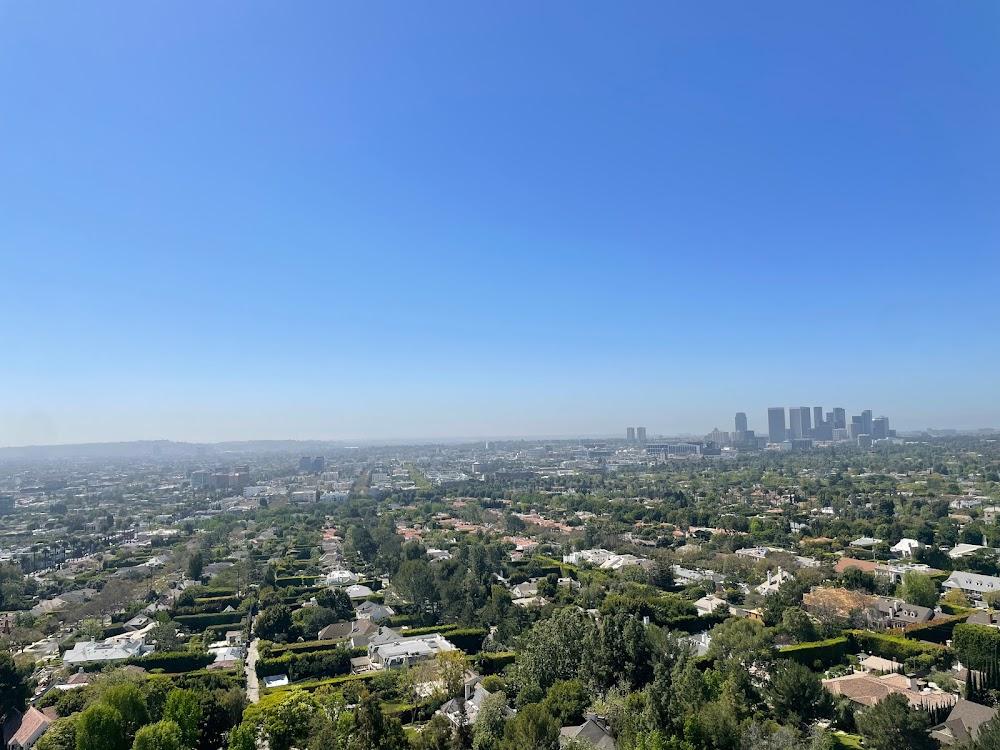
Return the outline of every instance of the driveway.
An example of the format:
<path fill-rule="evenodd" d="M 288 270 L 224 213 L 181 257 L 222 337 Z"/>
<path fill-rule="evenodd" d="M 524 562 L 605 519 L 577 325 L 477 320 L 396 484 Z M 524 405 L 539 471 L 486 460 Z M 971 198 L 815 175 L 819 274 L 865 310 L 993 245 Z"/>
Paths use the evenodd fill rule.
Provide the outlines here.
<path fill-rule="evenodd" d="M 252 703 L 257 703 L 260 699 L 260 690 L 255 668 L 258 657 L 258 638 L 254 638 L 249 645 L 245 668 L 248 700 Z"/>

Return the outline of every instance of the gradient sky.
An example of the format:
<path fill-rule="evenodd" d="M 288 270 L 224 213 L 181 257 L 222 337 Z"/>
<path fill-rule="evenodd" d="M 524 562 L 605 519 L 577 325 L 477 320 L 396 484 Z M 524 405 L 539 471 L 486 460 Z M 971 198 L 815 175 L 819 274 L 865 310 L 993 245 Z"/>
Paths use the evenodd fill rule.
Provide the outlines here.
<path fill-rule="evenodd" d="M 0 445 L 152 438 L 185 440 L 605 434 L 643 423 L 652 434 L 730 429 L 737 409 L 763 432 L 769 404 L 838 406 L 887 414 L 896 428 L 1000 426 L 1000 43 L 1000 4 L 993 2 L 588 2 L 128 2 L 3 2 L 0 9 Z"/>

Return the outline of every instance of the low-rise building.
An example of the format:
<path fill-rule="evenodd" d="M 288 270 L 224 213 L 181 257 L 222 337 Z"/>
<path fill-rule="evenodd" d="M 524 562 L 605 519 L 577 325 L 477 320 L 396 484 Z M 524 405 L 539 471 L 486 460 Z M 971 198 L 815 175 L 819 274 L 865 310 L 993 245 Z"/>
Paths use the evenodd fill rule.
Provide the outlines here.
<path fill-rule="evenodd" d="M 405 637 L 387 628 L 380 628 L 380 632 L 371 638 L 368 645 L 368 659 L 374 669 L 391 669 L 408 667 L 425 660 L 434 658 L 439 652 L 456 650 L 456 647 L 443 636 L 437 633 L 417 636 Z"/>
<path fill-rule="evenodd" d="M 994 592 L 1000 592 L 1000 578 L 955 570 L 942 584 L 944 591 L 959 590 L 975 602 L 981 602 L 985 595 Z"/>

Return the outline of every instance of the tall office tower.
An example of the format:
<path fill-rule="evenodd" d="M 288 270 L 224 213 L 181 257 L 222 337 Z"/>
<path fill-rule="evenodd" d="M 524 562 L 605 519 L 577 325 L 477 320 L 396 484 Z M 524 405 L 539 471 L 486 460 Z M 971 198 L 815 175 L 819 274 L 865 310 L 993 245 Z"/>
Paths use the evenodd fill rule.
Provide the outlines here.
<path fill-rule="evenodd" d="M 319 456 L 313 459 L 311 463 L 311 469 L 312 473 L 318 474 L 322 473 L 325 469 L 325 457 Z"/>
<path fill-rule="evenodd" d="M 780 443 L 784 441 L 786 437 L 785 407 L 772 407 L 768 409 L 768 430 L 769 442 L 774 443 Z"/>
<path fill-rule="evenodd" d="M 747 431 L 747 427 L 748 423 L 746 413 L 740 412 L 735 414 L 735 431 L 738 433 L 744 433 Z"/>
<path fill-rule="evenodd" d="M 638 443 L 645 444 L 647 440 L 645 427 L 636 427 L 636 436 Z"/>
<path fill-rule="evenodd" d="M 872 425 L 872 431 L 871 435 L 873 439 L 884 439 L 889 437 L 889 426 L 888 417 L 881 416 L 874 419 Z"/>
<path fill-rule="evenodd" d="M 307 456 L 299 458 L 298 470 L 301 472 L 307 472 L 311 471 L 312 465 L 312 458 Z"/>
<path fill-rule="evenodd" d="M 825 418 L 825 422 L 829 425 L 831 429 L 833 429 L 834 421 L 834 414 L 831 410 L 830 412 L 826 412 Z"/>
<path fill-rule="evenodd" d="M 806 420 L 808 419 L 808 407 L 791 407 L 788 413 L 789 419 L 788 428 L 791 439 L 801 439 L 809 436 L 809 433 Z"/>
<path fill-rule="evenodd" d="M 811 419 L 809 407 L 799 406 L 802 423 L 802 429 L 803 433 L 802 438 L 807 438 L 811 436 Z"/>
<path fill-rule="evenodd" d="M 833 412 L 833 429 L 847 429 L 846 414 L 846 409 L 834 407 Z"/>
<path fill-rule="evenodd" d="M 813 428 L 821 428 L 824 424 L 824 416 L 823 407 L 813 407 Z"/>
<path fill-rule="evenodd" d="M 861 413 L 862 425 L 862 434 L 872 435 L 872 410 L 866 410 Z"/>
<path fill-rule="evenodd" d="M 848 429 L 849 438 L 854 439 L 863 434 L 862 417 L 860 416 L 852 416 L 850 425 Z"/>
<path fill-rule="evenodd" d="M 634 443 L 636 439 L 636 433 L 634 427 L 627 427 L 626 434 L 626 440 L 630 443 Z"/>

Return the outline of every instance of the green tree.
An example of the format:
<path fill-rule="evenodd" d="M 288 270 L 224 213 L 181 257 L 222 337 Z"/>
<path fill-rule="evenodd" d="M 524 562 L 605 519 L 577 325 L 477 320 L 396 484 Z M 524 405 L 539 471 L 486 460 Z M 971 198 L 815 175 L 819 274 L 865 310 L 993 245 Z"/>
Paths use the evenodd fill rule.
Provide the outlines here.
<path fill-rule="evenodd" d="M 347 744 L 347 750 L 407 750 L 409 744 L 398 719 L 387 717 L 382 712 L 378 698 L 367 691 L 363 691 L 354 716 L 355 726 Z"/>
<path fill-rule="evenodd" d="M 199 728 L 202 718 L 202 708 L 197 691 L 188 689 L 174 689 L 168 694 L 163 715 L 164 720 L 174 722 L 180 731 L 182 747 L 193 748 L 197 745 L 200 734 Z"/>
<path fill-rule="evenodd" d="M 184 747 L 181 730 L 175 722 L 168 720 L 161 721 L 141 727 L 137 732 L 132 746 L 132 750 L 180 750 Z"/>
<path fill-rule="evenodd" d="M 23 711 L 31 694 L 31 686 L 29 682 L 30 668 L 17 666 L 12 655 L 6 652 L 0 652 L 0 716 L 5 716 L 13 709 Z"/>
<path fill-rule="evenodd" d="M 790 607 L 783 612 L 778 630 L 799 643 L 809 642 L 818 638 L 817 630 L 814 622 L 803 610 L 797 607 Z"/>
<path fill-rule="evenodd" d="M 711 632 L 712 638 L 708 656 L 715 658 L 719 669 L 723 671 L 730 671 L 734 669 L 767 668 L 774 659 L 774 651 L 771 631 L 762 624 L 754 620 L 741 618 L 731 618 L 714 627 Z"/>
<path fill-rule="evenodd" d="M 573 680 L 562 680 L 555 683 L 550 687 L 542 704 L 543 708 L 557 720 L 561 726 L 576 725 L 581 723 L 586 709 L 591 701 L 591 693 L 580 679 Z"/>
<path fill-rule="evenodd" d="M 908 603 L 924 607 L 932 608 L 937 604 L 938 596 L 935 583 L 929 576 L 912 571 L 904 573 L 899 593 L 900 597 Z"/>
<path fill-rule="evenodd" d="M 204 569 L 204 554 L 199 550 L 191 554 L 188 560 L 187 567 L 187 574 L 188 578 L 197 581 L 201 579 Z"/>
<path fill-rule="evenodd" d="M 96 703 L 82 712 L 76 725 L 76 750 L 127 750 L 129 743 L 124 730 L 124 724 L 121 714 L 115 709 L 103 703 Z"/>
<path fill-rule="evenodd" d="M 126 741 L 130 743 L 135 736 L 138 729 L 149 722 L 148 709 L 144 697 L 135 682 L 124 682 L 109 687 L 105 690 L 101 700 L 106 705 L 116 710 L 122 719 L 122 726 Z"/>
<path fill-rule="evenodd" d="M 476 722 L 473 726 L 473 750 L 500 750 L 503 739 L 504 729 L 509 711 L 507 703 L 507 695 L 503 692 L 496 692 L 485 697 L 477 715 Z"/>
<path fill-rule="evenodd" d="M 104 638 L 104 629 L 100 621 L 95 618 L 87 618 L 82 621 L 78 633 L 86 640 L 99 640 Z"/>
<path fill-rule="evenodd" d="M 291 610 L 285 605 L 280 604 L 267 607 L 259 614 L 255 623 L 255 634 L 262 639 L 274 641 L 285 638 L 292 626 Z"/>
<path fill-rule="evenodd" d="M 818 676 L 807 667 L 790 660 L 780 660 L 772 671 L 769 689 L 769 695 L 776 718 L 782 723 L 791 724 L 806 724 L 817 718 L 824 716 L 829 712 L 831 697 L 822 684 Z"/>
<path fill-rule="evenodd" d="M 181 646 L 181 642 L 178 633 L 176 623 L 169 621 L 159 622 L 150 630 L 149 638 L 155 645 L 156 652 L 173 652 L 179 650 Z"/>
<path fill-rule="evenodd" d="M 903 747 L 909 750 L 933 750 L 937 744 L 927 733 L 930 726 L 926 712 L 911 708 L 906 697 L 900 694 L 892 694 L 874 706 L 858 712 L 854 717 L 858 730 L 866 740 L 866 746 L 874 750 L 898 750 Z"/>
<path fill-rule="evenodd" d="M 584 644 L 588 633 L 593 627 L 587 616 L 573 608 L 562 608 L 548 619 L 539 621 L 522 638 L 522 643 L 517 659 L 517 674 L 521 686 L 536 685 L 544 691 L 558 680 L 569 680 L 578 676 L 584 652 Z"/>
<path fill-rule="evenodd" d="M 32 750 L 76 750 L 76 729 L 78 716 L 61 718 L 51 724 L 49 728 L 37 741 Z M 79 691 L 67 691 L 71 692 L 81 692 Z"/>
<path fill-rule="evenodd" d="M 559 745 L 560 723 L 539 704 L 529 704 L 519 711 L 517 715 L 508 721 L 505 728 L 502 746 L 503 750 L 556 750 Z"/>
<path fill-rule="evenodd" d="M 344 620 L 353 616 L 354 610 L 353 604 L 345 591 L 339 588 L 326 588 L 316 594 L 317 604 L 321 607 L 331 610 L 335 613 L 337 620 Z"/>

